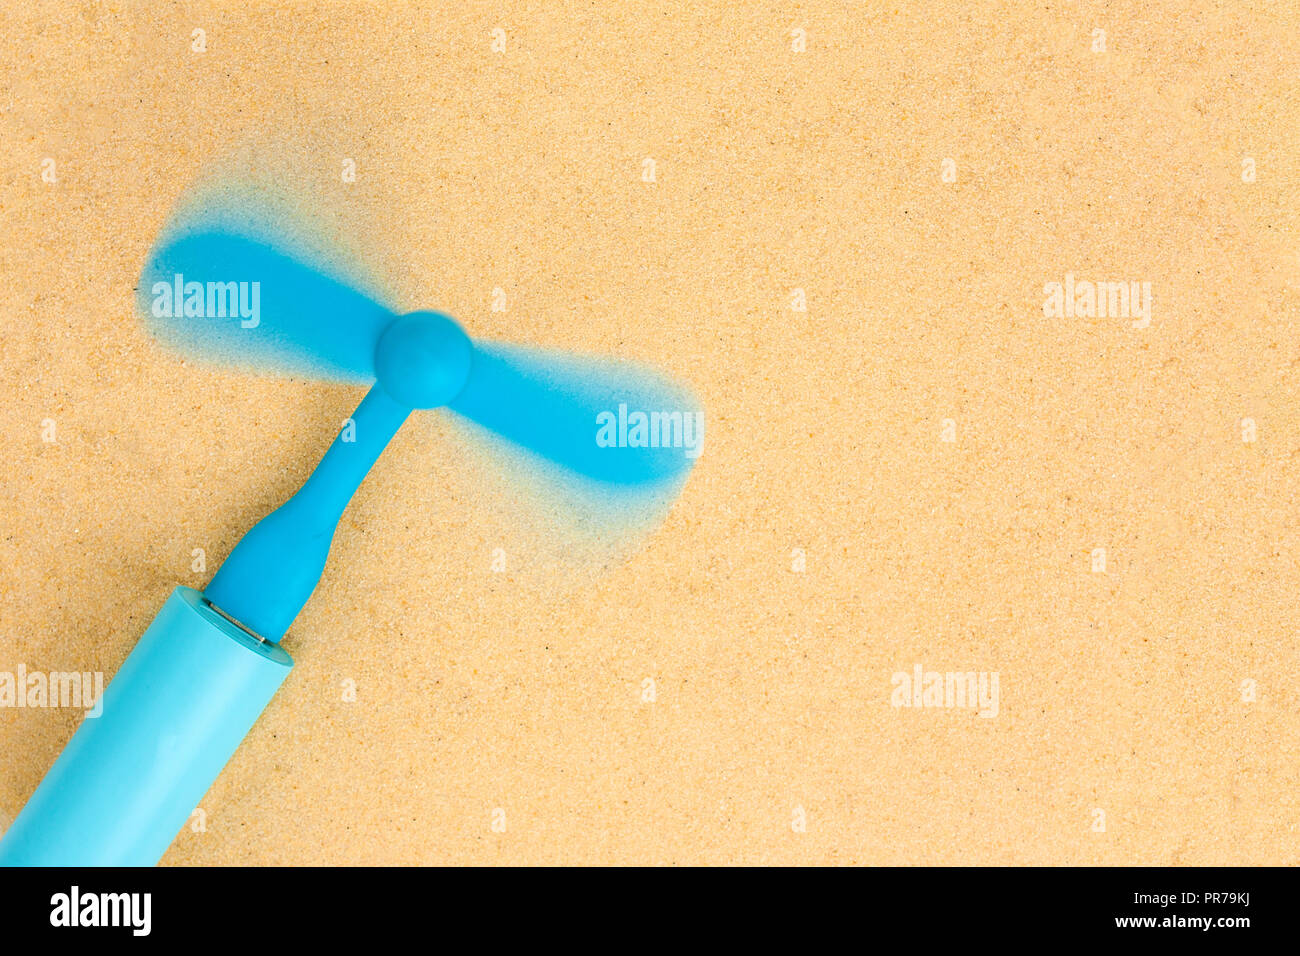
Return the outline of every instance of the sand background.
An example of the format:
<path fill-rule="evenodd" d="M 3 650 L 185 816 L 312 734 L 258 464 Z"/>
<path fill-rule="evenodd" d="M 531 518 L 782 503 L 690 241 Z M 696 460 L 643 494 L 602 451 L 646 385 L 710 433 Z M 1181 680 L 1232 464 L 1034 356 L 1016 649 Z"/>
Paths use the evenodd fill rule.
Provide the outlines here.
<path fill-rule="evenodd" d="M 1300 5 L 1293 3 L 542 4 L 5 3 L 0 52 L 0 335 L 0 669 L 115 670 L 176 583 L 200 587 L 250 524 L 293 492 L 361 391 L 200 367 L 159 350 L 134 314 L 132 289 L 147 251 L 177 199 L 214 163 L 237 152 L 317 198 L 322 234 L 353 243 L 407 307 L 445 308 L 477 335 L 647 361 L 693 384 L 708 412 L 707 448 L 670 516 L 631 556 L 606 568 L 562 566 L 544 536 L 510 523 L 503 485 L 432 414 L 405 426 L 344 517 L 323 584 L 284 642 L 298 667 L 204 801 L 205 831 L 183 830 L 164 863 L 963 863 L 1300 863 L 1296 627 L 1300 429 Z M 0 709 L 0 826 L 15 815 L 79 722 L 78 711 Z M 891 707 L 892 673 L 925 668 L 1000 673 L 1000 714 Z M 1043 284 L 1075 277 L 1152 283 L 1152 322 L 1043 316 Z M 493 287 L 507 291 L 508 312 L 490 311 Z"/>

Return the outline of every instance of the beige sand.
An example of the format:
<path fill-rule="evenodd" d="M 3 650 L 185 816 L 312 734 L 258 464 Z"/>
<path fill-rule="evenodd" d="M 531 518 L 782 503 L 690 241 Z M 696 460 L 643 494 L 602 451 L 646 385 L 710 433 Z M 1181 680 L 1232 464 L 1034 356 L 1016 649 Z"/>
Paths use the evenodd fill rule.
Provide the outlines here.
<path fill-rule="evenodd" d="M 408 307 L 443 307 L 478 335 L 651 361 L 694 384 L 708 408 L 708 446 L 672 515 L 628 560 L 593 575 L 556 565 L 546 538 L 511 523 L 508 486 L 471 457 L 435 415 L 406 426 L 349 509 L 322 586 L 285 641 L 299 665 L 165 863 L 1300 863 L 1296 625 L 1299 479 L 1300 7 L 1295 3 L 556 4 L 472 1 L 436 5 L 7 3 L 0 47 L 1 253 L 0 669 L 115 670 L 176 582 L 201 587 L 247 526 L 293 491 L 360 394 L 352 389 L 200 369 L 156 348 L 133 313 L 132 288 L 145 253 L 173 204 L 210 164 L 237 151 L 318 196 L 322 233 L 353 241 Z M 77 725 L 77 711 L 0 709 L 0 816 L 12 818 Z M 999 712 L 891 706 L 893 674 L 926 670 L 998 672 Z M 1044 316 L 1044 285 L 1074 279 L 1150 282 L 1152 319 Z"/>

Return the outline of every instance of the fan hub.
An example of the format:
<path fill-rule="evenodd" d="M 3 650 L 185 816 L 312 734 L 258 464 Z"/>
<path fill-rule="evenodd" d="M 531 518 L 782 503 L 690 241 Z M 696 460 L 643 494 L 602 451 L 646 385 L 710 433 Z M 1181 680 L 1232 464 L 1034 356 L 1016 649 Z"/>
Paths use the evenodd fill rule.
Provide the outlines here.
<path fill-rule="evenodd" d="M 473 349 L 469 339 L 458 323 L 448 316 L 438 312 L 422 311 L 407 314 L 396 319 L 382 333 L 376 347 L 374 366 L 378 383 L 392 399 L 410 408 L 431 408 L 447 405 L 461 392 L 469 375 Z"/>

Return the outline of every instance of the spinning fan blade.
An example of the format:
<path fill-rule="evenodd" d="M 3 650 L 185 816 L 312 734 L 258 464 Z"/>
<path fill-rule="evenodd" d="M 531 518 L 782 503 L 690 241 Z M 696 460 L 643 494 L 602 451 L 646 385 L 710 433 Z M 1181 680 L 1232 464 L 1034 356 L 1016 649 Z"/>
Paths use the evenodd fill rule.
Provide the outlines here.
<path fill-rule="evenodd" d="M 376 380 L 376 348 L 398 316 L 373 296 L 305 261 L 306 255 L 290 242 L 255 238 L 226 223 L 198 219 L 160 241 L 145 265 L 138 290 L 140 307 L 161 342 L 197 359 L 263 371 L 366 384 Z M 557 351 L 475 342 L 465 387 L 448 403 L 451 410 L 519 448 L 609 487 L 652 488 L 685 474 L 698 452 L 704 423 L 689 395 L 655 373 L 628 363 L 579 359 Z M 402 370 L 401 381 L 379 374 L 379 384 L 400 402 L 429 407 L 408 395 L 419 395 L 422 375 L 433 381 L 441 365 L 437 345 L 425 342 L 421 323 L 406 317 L 400 343 L 391 348 L 389 365 Z M 420 312 L 431 330 L 446 317 Z"/>
<path fill-rule="evenodd" d="M 451 410 L 526 450 L 588 478 L 618 486 L 649 486 L 672 480 L 688 470 L 703 438 L 702 417 L 687 394 L 656 374 L 629 364 L 578 359 L 557 352 L 480 342 L 475 347 L 468 380 L 458 396 L 449 403 Z"/>
<path fill-rule="evenodd" d="M 138 291 L 140 310 L 149 317 L 154 334 L 165 344 L 194 357 L 261 370 L 360 383 L 372 381 L 375 344 L 384 328 L 395 318 L 394 313 L 366 295 L 267 242 L 223 230 L 194 231 L 162 242 L 152 253 L 143 270 Z"/>

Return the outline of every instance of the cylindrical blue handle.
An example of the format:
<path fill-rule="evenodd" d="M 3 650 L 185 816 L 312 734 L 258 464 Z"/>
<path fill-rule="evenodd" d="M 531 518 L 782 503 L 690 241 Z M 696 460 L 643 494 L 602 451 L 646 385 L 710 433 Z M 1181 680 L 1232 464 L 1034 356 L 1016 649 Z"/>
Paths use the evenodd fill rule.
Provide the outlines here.
<path fill-rule="evenodd" d="M 289 673 L 294 662 L 279 645 L 260 642 L 213 611 L 196 590 L 178 586 L 104 692 L 101 716 L 88 716 L 0 842 L 0 865 L 32 866 L 97 865 L 155 865 Z"/>

